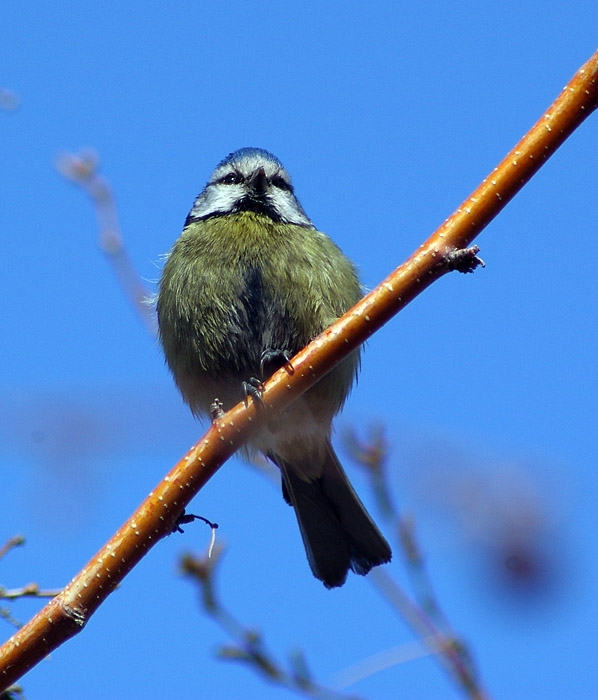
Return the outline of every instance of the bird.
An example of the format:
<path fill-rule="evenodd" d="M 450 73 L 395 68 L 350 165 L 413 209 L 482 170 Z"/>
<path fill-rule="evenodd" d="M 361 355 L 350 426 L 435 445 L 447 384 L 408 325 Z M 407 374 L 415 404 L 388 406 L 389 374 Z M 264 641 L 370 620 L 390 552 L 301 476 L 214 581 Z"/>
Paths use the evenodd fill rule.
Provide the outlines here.
<path fill-rule="evenodd" d="M 278 158 L 262 148 L 243 148 L 230 153 L 217 166 L 185 219 L 183 231 L 166 257 L 157 294 L 159 336 L 167 364 L 186 404 L 197 417 L 209 417 L 216 400 L 224 411 L 244 400 L 254 389 L 364 296 L 355 267 L 337 245 L 311 222 L 297 198 L 289 175 Z M 341 409 L 355 381 L 360 363 L 360 350 L 354 351 L 287 408 L 277 413 L 248 441 L 249 454 L 261 453 L 280 468 L 284 500 L 294 508 L 309 564 L 314 576 L 330 589 L 344 585 L 349 570 L 361 575 L 391 560 L 391 549 L 352 486 L 331 444 L 332 420 Z"/>

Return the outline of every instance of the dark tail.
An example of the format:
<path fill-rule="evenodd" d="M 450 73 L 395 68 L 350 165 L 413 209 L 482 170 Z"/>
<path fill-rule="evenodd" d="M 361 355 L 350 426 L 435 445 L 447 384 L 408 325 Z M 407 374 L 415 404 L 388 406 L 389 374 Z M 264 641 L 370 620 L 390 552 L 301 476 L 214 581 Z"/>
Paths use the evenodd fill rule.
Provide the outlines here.
<path fill-rule="evenodd" d="M 364 507 L 349 481 L 329 442 L 321 477 L 310 481 L 300 475 L 297 469 L 283 461 L 277 455 L 269 455 L 281 469 L 283 482 L 283 495 L 286 501 L 294 506 L 307 555 L 313 574 L 329 588 L 341 586 L 345 581 L 349 568 L 359 575 L 365 575 L 375 566 L 389 562 L 391 558 L 391 549 Z"/>

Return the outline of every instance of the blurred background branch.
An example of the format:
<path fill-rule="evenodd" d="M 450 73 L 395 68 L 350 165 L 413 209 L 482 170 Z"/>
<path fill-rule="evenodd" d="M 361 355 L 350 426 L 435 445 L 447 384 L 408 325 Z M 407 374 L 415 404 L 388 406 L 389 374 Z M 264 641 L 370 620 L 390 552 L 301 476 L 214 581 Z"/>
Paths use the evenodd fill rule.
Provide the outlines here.
<path fill-rule="evenodd" d="M 64 177 L 78 186 L 90 197 L 96 214 L 99 230 L 99 247 L 107 258 L 123 291 L 147 329 L 155 335 L 157 331 L 157 322 L 151 294 L 147 287 L 137 274 L 124 243 L 118 216 L 116 204 L 112 190 L 107 180 L 99 174 L 99 157 L 93 149 L 83 149 L 77 154 L 65 153 L 56 159 L 56 167 Z"/>
<path fill-rule="evenodd" d="M 234 644 L 221 646 L 217 653 L 218 657 L 224 660 L 240 662 L 251 668 L 266 681 L 286 688 L 300 695 L 318 700 L 357 700 L 356 696 L 348 696 L 329 689 L 316 682 L 308 668 L 304 654 L 300 651 L 290 654 L 286 665 L 277 660 L 267 647 L 262 633 L 257 629 L 248 629 L 221 602 L 216 589 L 215 575 L 222 558 L 223 551 L 222 547 L 217 547 L 211 556 L 186 554 L 181 558 L 180 567 L 182 574 L 192 580 L 198 587 L 203 611 L 211 618 L 234 640 Z"/>

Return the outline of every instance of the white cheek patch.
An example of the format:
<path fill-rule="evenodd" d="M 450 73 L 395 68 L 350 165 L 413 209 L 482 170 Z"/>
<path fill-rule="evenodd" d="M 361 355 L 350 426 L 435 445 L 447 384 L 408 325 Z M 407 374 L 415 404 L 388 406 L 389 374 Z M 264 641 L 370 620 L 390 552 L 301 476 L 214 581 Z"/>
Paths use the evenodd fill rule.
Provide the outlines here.
<path fill-rule="evenodd" d="M 240 185 L 209 185 L 197 198 L 190 213 L 190 218 L 203 218 L 216 213 L 224 213 L 232 211 L 237 203 L 244 195 L 244 188 Z"/>
<path fill-rule="evenodd" d="M 268 195 L 268 201 L 279 216 L 282 221 L 286 223 L 312 227 L 313 225 L 311 221 L 304 212 L 294 196 L 289 192 L 280 190 L 276 190 Z"/>
<path fill-rule="evenodd" d="M 209 184 L 206 188 L 197 198 L 188 217 L 192 219 L 201 219 L 213 215 L 230 213 L 235 210 L 239 203 L 247 194 L 243 185 L 228 185 L 220 183 Z M 270 186 L 266 198 L 266 203 L 282 222 L 303 226 L 312 227 L 313 225 L 292 193 Z"/>

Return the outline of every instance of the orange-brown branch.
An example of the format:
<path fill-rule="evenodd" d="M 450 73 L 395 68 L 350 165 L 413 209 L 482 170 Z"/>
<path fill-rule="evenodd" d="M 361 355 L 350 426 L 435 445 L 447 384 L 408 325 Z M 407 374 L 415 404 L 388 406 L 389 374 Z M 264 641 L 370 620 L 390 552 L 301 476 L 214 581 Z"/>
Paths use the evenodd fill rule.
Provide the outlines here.
<path fill-rule="evenodd" d="M 344 316 L 297 355 L 287 367 L 280 370 L 265 384 L 263 396 L 264 407 L 240 404 L 214 422 L 206 434 L 160 483 L 134 514 L 61 593 L 0 648 L 0 688 L 7 687 L 59 645 L 80 630 L 89 617 L 114 588 L 156 542 L 169 533 L 183 509 L 217 470 L 267 418 L 270 409 L 282 410 L 440 276 L 447 272 L 447 254 L 468 245 L 598 105 L 598 51 L 576 74 L 547 112 L 475 191 L 412 256 Z"/>

